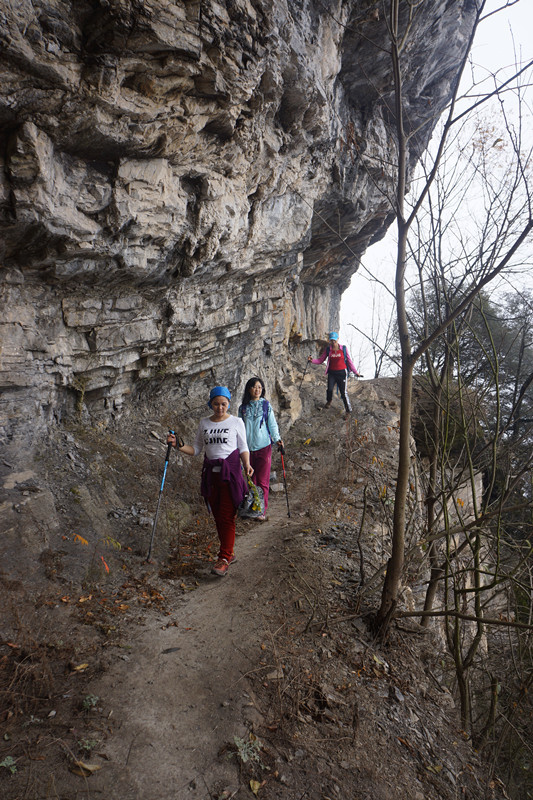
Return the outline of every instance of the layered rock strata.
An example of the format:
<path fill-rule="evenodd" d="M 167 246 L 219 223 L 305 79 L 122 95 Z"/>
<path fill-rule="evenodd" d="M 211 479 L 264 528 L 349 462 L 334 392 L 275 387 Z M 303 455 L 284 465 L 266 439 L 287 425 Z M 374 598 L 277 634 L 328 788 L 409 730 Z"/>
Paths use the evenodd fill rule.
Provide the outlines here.
<path fill-rule="evenodd" d="M 290 359 L 302 342 L 312 342 L 338 323 L 339 299 L 368 244 L 381 237 L 394 216 L 388 198 L 394 183 L 395 144 L 389 124 L 392 80 L 382 3 L 371 0 L 91 0 L 0 0 L 0 204 L 2 295 L 0 386 L 2 390 L 0 434 L 8 439 L 27 430 L 43 431 L 69 411 L 109 420 L 149 394 L 172 396 L 182 407 L 191 408 L 208 385 L 218 381 L 239 390 L 247 376 L 257 371 L 268 380 L 275 400 L 293 418 L 299 410 Z M 473 21 L 474 0 L 427 0 L 418 5 L 404 63 L 408 119 L 419 134 L 411 140 L 413 164 L 446 100 Z"/>

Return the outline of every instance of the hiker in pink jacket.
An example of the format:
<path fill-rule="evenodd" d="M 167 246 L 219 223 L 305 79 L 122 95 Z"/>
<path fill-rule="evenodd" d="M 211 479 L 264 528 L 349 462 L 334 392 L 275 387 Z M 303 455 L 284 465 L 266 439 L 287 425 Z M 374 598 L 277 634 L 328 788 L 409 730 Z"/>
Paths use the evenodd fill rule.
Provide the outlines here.
<path fill-rule="evenodd" d="M 339 344 L 339 336 L 337 332 L 330 332 L 329 337 L 330 343 L 318 358 L 313 358 L 309 356 L 308 361 L 314 364 L 321 364 L 328 358 L 326 372 L 328 381 L 327 384 L 327 400 L 325 408 L 329 408 L 332 402 L 333 392 L 335 385 L 339 387 L 340 394 L 344 404 L 346 415 L 350 414 L 352 410 L 349 399 L 346 393 L 346 382 L 349 371 L 358 377 L 362 377 L 356 368 L 348 353 L 346 346 Z"/>

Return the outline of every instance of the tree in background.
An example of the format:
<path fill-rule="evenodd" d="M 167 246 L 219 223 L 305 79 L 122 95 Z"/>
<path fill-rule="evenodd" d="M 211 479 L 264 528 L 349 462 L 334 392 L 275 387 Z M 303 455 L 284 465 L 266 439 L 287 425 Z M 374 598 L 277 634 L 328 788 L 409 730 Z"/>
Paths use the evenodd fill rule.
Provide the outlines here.
<path fill-rule="evenodd" d="M 399 33 L 399 17 L 391 17 L 393 61 L 396 86 L 396 132 L 399 156 L 396 306 L 401 352 L 402 391 L 399 456 L 390 557 L 377 618 L 378 631 L 384 636 L 395 613 L 404 569 L 406 516 L 409 505 L 412 399 L 413 385 L 420 385 L 429 399 L 424 434 L 428 464 L 425 502 L 427 515 L 423 539 L 430 565 L 430 577 L 421 619 L 424 626 L 435 616 L 442 618 L 460 701 L 462 724 L 478 747 L 485 745 L 508 755 L 511 741 L 516 757 L 507 759 L 510 783 L 530 757 L 527 716 L 520 718 L 513 709 L 526 709 L 531 668 L 531 633 L 533 588 L 531 568 L 532 399 L 529 392 L 533 379 L 533 354 L 531 350 L 531 298 L 525 290 L 504 293 L 502 281 L 515 282 L 522 251 L 533 230 L 531 195 L 531 154 L 521 138 L 520 121 L 513 126 L 502 111 L 502 132 L 452 103 L 436 144 L 412 184 L 420 190 L 404 203 L 401 164 L 406 168 L 409 137 L 402 117 Z M 513 84 L 520 111 L 521 86 Z M 414 288 L 418 303 L 408 302 Z M 512 671 L 504 653 L 512 653 Z"/>
<path fill-rule="evenodd" d="M 419 4 L 402 4 L 397 0 L 391 0 L 389 11 L 390 54 L 394 84 L 394 108 L 391 112 L 390 132 L 395 141 L 397 154 L 395 196 L 390 199 L 396 215 L 397 245 L 395 287 L 396 314 L 401 355 L 401 399 L 397 481 L 395 493 L 391 553 L 385 577 L 380 606 L 376 616 L 376 627 L 381 636 L 385 636 L 396 611 L 404 568 L 406 520 L 410 486 L 412 396 L 414 370 L 419 361 L 432 346 L 471 305 L 480 292 L 513 265 L 513 261 L 533 229 L 532 207 L 528 177 L 528 162 L 524 160 L 520 139 L 509 124 L 505 127 L 516 162 L 511 174 L 491 176 L 486 169 L 470 184 L 483 189 L 485 217 L 478 227 L 476 240 L 474 227 L 461 239 L 455 269 L 461 276 L 457 305 L 450 305 L 432 328 L 428 322 L 423 338 L 413 343 L 407 305 L 408 293 L 406 274 L 410 253 L 419 252 L 419 264 L 430 272 L 437 267 L 446 278 L 452 271 L 440 253 L 438 263 L 431 259 L 437 245 L 432 245 L 434 231 L 442 226 L 441 214 L 433 212 L 431 192 L 447 153 L 457 145 L 458 135 L 455 131 L 464 131 L 482 100 L 471 103 L 459 99 L 460 82 L 467 60 L 466 56 L 456 81 L 450 106 L 430 155 L 431 161 L 411 185 L 410 202 L 406 200 L 409 178 L 409 147 L 416 149 L 418 131 L 410 129 L 408 116 L 403 100 L 402 59 Z M 484 96 L 485 101 L 512 87 L 518 92 L 518 79 L 524 68 L 513 77 Z M 415 227 L 420 232 L 425 226 L 427 237 L 409 248 L 409 235 Z M 484 13 L 485 2 L 480 2 L 470 46 Z M 419 267 L 423 294 L 428 284 Z"/>
<path fill-rule="evenodd" d="M 484 293 L 448 328 L 446 341 L 437 341 L 426 355 L 427 372 L 420 362 L 416 379 L 417 409 L 415 431 L 417 447 L 433 469 L 420 471 L 426 477 L 427 539 L 431 570 L 421 622 L 425 627 L 434 616 L 441 618 L 454 676 L 449 686 L 458 690 L 462 727 L 470 733 L 476 748 L 485 747 L 500 771 L 505 770 L 514 797 L 527 797 L 532 787 L 526 775 L 531 756 L 531 704 L 528 693 L 533 669 L 532 638 L 533 607 L 531 482 L 533 473 L 531 408 L 533 400 L 523 389 L 529 384 L 533 354 L 531 339 L 533 309 L 527 292 L 521 295 L 517 308 L 516 297 L 507 294 L 494 303 Z M 414 329 L 424 318 L 419 297 L 409 316 Z M 447 304 L 454 292 L 450 289 L 445 300 L 437 294 L 427 306 L 434 315 L 442 302 Z M 453 368 L 436 373 L 435 365 L 453 364 Z M 523 396 L 521 417 L 517 417 L 517 396 Z M 432 608 L 438 598 L 438 611 Z"/>
<path fill-rule="evenodd" d="M 400 355 L 401 397 L 397 475 L 391 531 L 391 551 L 374 626 L 383 639 L 396 615 L 418 615 L 426 626 L 431 618 L 440 618 L 450 658 L 451 682 L 458 691 L 462 724 L 477 745 L 507 751 L 513 733 L 528 758 L 526 726 L 512 709 L 526 707 L 531 665 L 531 635 L 533 588 L 531 569 L 532 481 L 531 412 L 533 402 L 528 392 L 533 381 L 530 336 L 529 296 L 510 290 L 523 282 L 520 278 L 533 229 L 530 143 L 523 139 L 524 97 L 533 62 L 517 68 L 507 80 L 494 75 L 490 90 L 475 84 L 460 96 L 468 54 L 456 79 L 450 105 L 418 170 L 411 174 L 412 156 L 423 151 L 423 132 L 412 127 L 404 96 L 403 56 L 414 33 L 417 13 L 424 4 L 392 0 L 387 4 L 390 58 L 394 85 L 393 104 L 383 97 L 385 129 L 396 149 L 394 196 L 388 197 L 398 225 L 394 295 Z M 429 398 L 423 434 L 429 466 L 425 491 L 426 520 L 412 554 L 424 548 L 431 571 L 423 610 L 399 613 L 398 602 L 406 565 L 406 536 L 417 500 L 411 492 L 413 451 L 411 444 L 414 386 Z M 375 156 L 359 153 L 370 177 L 380 166 Z M 486 3 L 480 0 L 470 46 L 485 13 Z M 481 118 L 480 111 L 491 103 L 491 121 Z M 510 770 L 520 770 L 520 759 L 509 758 Z M 512 671 L 504 654 L 512 657 Z"/>

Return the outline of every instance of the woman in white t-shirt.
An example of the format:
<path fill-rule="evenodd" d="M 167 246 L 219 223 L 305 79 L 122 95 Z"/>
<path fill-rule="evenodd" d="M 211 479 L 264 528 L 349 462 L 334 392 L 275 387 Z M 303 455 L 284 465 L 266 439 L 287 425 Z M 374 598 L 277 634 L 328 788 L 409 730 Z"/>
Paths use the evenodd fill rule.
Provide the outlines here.
<path fill-rule="evenodd" d="M 217 386 L 211 390 L 208 405 L 212 411 L 212 415 L 201 419 L 193 445 L 184 445 L 178 449 L 189 455 L 198 455 L 204 450 L 204 461 L 202 471 L 201 492 L 215 519 L 220 545 L 217 561 L 211 571 L 220 577 L 226 575 L 230 566 L 236 559 L 234 552 L 236 511 L 247 492 L 247 485 L 241 470 L 241 462 L 247 476 L 251 476 L 254 471 L 250 464 L 249 452 L 243 420 L 228 414 L 232 394 L 227 387 Z M 166 441 L 176 447 L 176 437 L 170 433 Z"/>

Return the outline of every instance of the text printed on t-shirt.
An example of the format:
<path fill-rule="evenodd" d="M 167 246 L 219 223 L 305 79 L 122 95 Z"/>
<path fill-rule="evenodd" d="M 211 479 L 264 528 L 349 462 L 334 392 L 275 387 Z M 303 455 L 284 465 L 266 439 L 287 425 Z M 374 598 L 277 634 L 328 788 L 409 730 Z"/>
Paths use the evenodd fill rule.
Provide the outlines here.
<path fill-rule="evenodd" d="M 228 440 L 228 436 L 229 428 L 219 429 L 221 428 L 204 428 L 203 432 L 204 436 L 204 441 L 205 445 L 214 444 L 227 444 Z"/>

